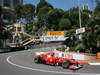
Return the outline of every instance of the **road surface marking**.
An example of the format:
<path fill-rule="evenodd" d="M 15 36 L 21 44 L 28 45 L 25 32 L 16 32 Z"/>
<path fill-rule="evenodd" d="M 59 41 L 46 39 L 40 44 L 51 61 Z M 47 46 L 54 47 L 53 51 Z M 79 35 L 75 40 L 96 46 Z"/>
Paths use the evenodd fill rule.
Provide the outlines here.
<path fill-rule="evenodd" d="M 100 65 L 100 63 L 91 63 L 91 62 L 88 64 L 93 65 Z"/>
<path fill-rule="evenodd" d="M 53 73 L 66 74 L 70 74 L 74 75 L 72 74 L 76 75 L 80 74 L 81 75 L 100 75 L 100 74 L 94 74 L 82 73 L 77 73 L 65 72 L 52 71 L 44 70 L 32 68 L 19 65 L 12 62 L 10 60 L 12 56 L 8 56 L 10 57 L 6 57 L 8 58 L 6 59 L 8 63 L 14 66 L 25 69 L 36 71 L 44 72 Z"/>

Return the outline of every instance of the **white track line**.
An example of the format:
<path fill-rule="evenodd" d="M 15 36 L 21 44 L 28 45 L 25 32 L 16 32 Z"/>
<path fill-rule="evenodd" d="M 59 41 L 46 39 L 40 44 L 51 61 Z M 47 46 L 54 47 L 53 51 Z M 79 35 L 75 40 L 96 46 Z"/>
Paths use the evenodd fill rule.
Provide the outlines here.
<path fill-rule="evenodd" d="M 100 67 L 100 63 L 91 63 L 91 62 L 88 64 L 93 65 L 97 65 L 98 66 L 99 65 Z"/>
<path fill-rule="evenodd" d="M 10 57 L 6 57 L 8 58 L 6 59 L 8 63 L 14 66 L 19 67 L 25 69 L 37 71 L 44 72 L 53 73 L 66 74 L 70 74 L 74 75 L 72 74 L 76 75 L 80 74 L 81 75 L 100 75 L 100 74 L 94 74 L 82 73 L 77 73 L 65 72 L 52 71 L 37 69 L 28 67 L 27 67 L 19 65 L 16 64 L 10 61 L 10 58 L 13 56 L 8 56 Z"/>

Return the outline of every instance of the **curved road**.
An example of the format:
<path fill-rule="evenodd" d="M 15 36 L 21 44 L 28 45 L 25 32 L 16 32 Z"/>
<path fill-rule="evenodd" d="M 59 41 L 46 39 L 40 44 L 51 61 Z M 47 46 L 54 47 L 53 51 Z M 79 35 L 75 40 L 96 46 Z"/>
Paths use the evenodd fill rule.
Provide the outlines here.
<path fill-rule="evenodd" d="M 40 64 L 35 64 L 33 61 L 34 52 L 41 51 L 49 51 L 53 49 L 55 47 L 49 47 L 47 48 L 40 48 L 31 50 L 16 52 L 1 54 L 0 55 L 0 75 L 100 75 L 100 66 L 86 66 L 83 68 L 79 70 L 74 73 L 72 72 L 74 71 L 63 69 L 60 67 L 56 67 Z"/>

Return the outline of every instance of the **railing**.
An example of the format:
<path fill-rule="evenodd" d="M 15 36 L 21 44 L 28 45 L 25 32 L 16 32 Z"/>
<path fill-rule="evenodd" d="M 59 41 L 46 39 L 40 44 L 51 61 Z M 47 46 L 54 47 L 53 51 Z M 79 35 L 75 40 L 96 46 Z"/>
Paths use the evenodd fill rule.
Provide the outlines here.
<path fill-rule="evenodd" d="M 23 44 L 23 46 L 30 44 L 32 42 L 36 42 L 41 40 L 39 39 L 31 39 L 31 40 Z"/>

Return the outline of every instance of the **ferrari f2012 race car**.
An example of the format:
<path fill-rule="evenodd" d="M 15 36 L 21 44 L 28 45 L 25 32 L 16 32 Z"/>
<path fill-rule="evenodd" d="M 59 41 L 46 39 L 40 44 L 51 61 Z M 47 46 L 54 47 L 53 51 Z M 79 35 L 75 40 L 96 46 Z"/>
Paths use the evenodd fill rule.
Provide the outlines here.
<path fill-rule="evenodd" d="M 39 52 L 38 54 L 38 51 L 34 57 L 34 62 L 37 64 L 45 64 L 55 66 L 61 66 L 65 69 L 69 69 L 74 70 L 74 71 L 83 67 L 83 65 L 91 65 L 87 62 L 83 62 L 74 60 L 75 59 L 71 59 L 60 57 L 56 57 L 54 52 L 46 52 L 48 53 L 43 52 Z"/>

